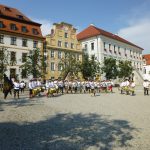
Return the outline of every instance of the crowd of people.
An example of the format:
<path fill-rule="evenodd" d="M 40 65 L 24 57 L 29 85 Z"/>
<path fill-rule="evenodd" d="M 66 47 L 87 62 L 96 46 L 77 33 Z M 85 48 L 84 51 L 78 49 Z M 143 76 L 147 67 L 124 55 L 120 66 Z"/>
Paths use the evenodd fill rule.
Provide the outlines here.
<path fill-rule="evenodd" d="M 44 86 L 45 88 L 47 98 L 49 96 L 54 96 L 54 95 L 59 93 L 60 94 L 65 94 L 72 93 L 70 94 L 77 93 L 91 93 L 91 96 L 95 96 L 96 93 L 99 93 L 103 91 L 106 92 L 113 92 L 113 90 L 112 89 L 114 84 L 113 83 L 111 80 L 103 81 L 96 81 L 92 80 L 88 81 L 85 80 L 83 81 L 75 79 L 77 80 L 46 80 L 46 83 L 44 85 L 40 83 L 40 80 L 34 79 L 29 81 L 29 91 L 30 98 L 35 96 L 35 94 L 38 95 L 36 94 L 41 95 L 39 94 L 42 90 L 43 92 Z M 41 87 L 41 91 L 40 89 Z"/>
<path fill-rule="evenodd" d="M 59 94 L 60 95 L 66 94 L 71 93 L 69 94 L 84 93 L 88 93 L 92 95 L 90 96 L 97 96 L 95 95 L 103 92 L 104 93 L 113 93 L 114 82 L 113 84 L 112 80 L 97 81 L 91 80 L 82 80 L 82 81 L 77 79 L 73 80 L 62 80 L 58 79 L 52 80 L 46 80 L 45 83 L 42 83 L 41 79 L 33 79 L 29 81 L 28 85 L 29 93 L 29 97 L 32 98 L 36 96 L 40 96 L 42 92 L 43 94 L 41 95 L 44 95 L 48 97 L 52 97 Z M 14 98 L 19 98 L 19 92 L 24 93 L 24 90 L 26 86 L 25 82 L 23 81 L 20 82 L 16 80 L 10 82 L 8 79 L 9 78 L 5 78 L 7 79 L 6 81 L 11 83 L 11 88 L 8 89 L 9 86 L 3 90 L 4 94 L 4 98 L 5 100 L 9 92 L 10 92 L 11 95 L 11 89 L 13 89 L 14 93 Z M 131 95 L 134 96 L 135 94 L 135 83 L 133 80 L 129 81 L 130 80 L 126 79 L 120 83 L 119 88 L 121 94 Z M 149 90 L 150 84 L 148 80 L 144 80 L 143 84 L 144 90 L 144 95 L 149 95 Z"/>

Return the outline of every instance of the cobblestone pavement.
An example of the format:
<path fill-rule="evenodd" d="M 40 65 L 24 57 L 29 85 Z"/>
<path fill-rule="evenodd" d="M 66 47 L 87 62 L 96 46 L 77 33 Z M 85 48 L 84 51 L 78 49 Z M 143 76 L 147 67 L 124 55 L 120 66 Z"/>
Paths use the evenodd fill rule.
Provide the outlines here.
<path fill-rule="evenodd" d="M 116 88 L 113 93 L 103 93 L 94 97 L 89 94 L 76 94 L 58 95 L 57 97 L 47 98 L 44 95 L 40 97 L 36 97 L 32 99 L 28 99 L 28 92 L 26 92 L 20 96 L 20 99 L 14 99 L 9 95 L 8 99 L 4 100 L 1 92 L 0 97 L 0 150 L 150 150 L 150 96 L 144 96 L 142 87 L 137 87 L 135 96 L 121 95 Z"/>

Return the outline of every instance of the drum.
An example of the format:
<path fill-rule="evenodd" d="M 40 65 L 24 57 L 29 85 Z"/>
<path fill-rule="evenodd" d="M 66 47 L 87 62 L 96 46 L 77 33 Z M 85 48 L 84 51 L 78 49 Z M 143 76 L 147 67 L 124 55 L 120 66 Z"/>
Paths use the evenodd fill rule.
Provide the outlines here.
<path fill-rule="evenodd" d="M 34 97 L 37 93 L 37 89 L 35 88 L 31 90 L 33 91 L 32 92 L 32 93 Z"/>
<path fill-rule="evenodd" d="M 52 94 L 56 92 L 56 88 L 50 88 L 48 92 L 50 94 Z"/>

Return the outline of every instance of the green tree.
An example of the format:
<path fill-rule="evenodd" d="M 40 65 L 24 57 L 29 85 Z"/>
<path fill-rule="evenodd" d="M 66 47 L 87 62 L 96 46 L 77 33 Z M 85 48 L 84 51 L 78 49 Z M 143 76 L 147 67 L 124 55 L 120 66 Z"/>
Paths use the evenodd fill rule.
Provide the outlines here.
<path fill-rule="evenodd" d="M 2 47 L 0 47 L 0 82 L 2 82 L 4 75 L 7 70 L 7 66 L 9 65 L 9 60 L 8 62 L 9 57 L 9 53 L 7 49 L 8 48 Z"/>
<path fill-rule="evenodd" d="M 84 80 L 85 79 L 92 78 L 92 79 L 97 75 L 95 74 L 100 74 L 100 64 L 96 59 L 94 55 L 90 58 L 92 59 L 90 59 L 88 54 L 83 54 L 82 62 L 81 67 L 81 71 L 83 75 Z"/>
<path fill-rule="evenodd" d="M 102 68 L 101 69 L 103 73 L 105 73 L 106 80 L 107 79 L 116 79 L 116 78 L 118 75 L 118 66 L 116 64 L 116 60 L 112 58 L 107 58 L 104 60 L 104 64 Z"/>
<path fill-rule="evenodd" d="M 74 76 L 78 77 L 79 73 L 81 70 L 81 62 L 78 60 L 77 59 L 75 54 L 71 53 L 66 53 L 65 58 L 62 58 L 59 64 L 60 65 L 62 66 L 62 70 L 61 75 L 64 80 L 68 75 L 71 77 L 76 77 Z"/>
<path fill-rule="evenodd" d="M 32 78 L 37 78 L 42 76 L 43 74 L 43 55 L 41 53 L 40 49 L 38 48 L 31 50 L 28 55 L 26 59 L 26 62 L 21 66 L 19 67 L 22 68 L 23 72 L 21 73 L 25 73 L 27 75 L 31 75 L 34 77 Z"/>
<path fill-rule="evenodd" d="M 123 78 L 130 77 L 132 75 L 133 69 L 132 65 L 130 61 L 120 61 L 118 66 L 119 68 L 118 76 L 119 78 Z"/>

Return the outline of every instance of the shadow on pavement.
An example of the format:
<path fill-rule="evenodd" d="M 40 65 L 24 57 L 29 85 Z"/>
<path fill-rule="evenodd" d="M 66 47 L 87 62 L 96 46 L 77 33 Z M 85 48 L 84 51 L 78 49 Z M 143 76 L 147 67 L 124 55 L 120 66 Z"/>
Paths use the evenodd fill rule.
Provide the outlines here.
<path fill-rule="evenodd" d="M 106 117 L 95 114 L 84 115 L 80 114 L 59 114 L 55 116 L 46 120 L 34 123 L 27 123 L 19 124 L 11 122 L 0 123 L 0 149 L 3 150 L 82 150 L 90 148 L 95 147 L 100 150 L 113 150 L 114 147 L 129 147 L 131 146 L 127 143 L 134 138 L 132 135 L 134 131 L 138 130 L 131 126 L 130 126 L 129 122 L 125 120 L 111 120 Z"/>

